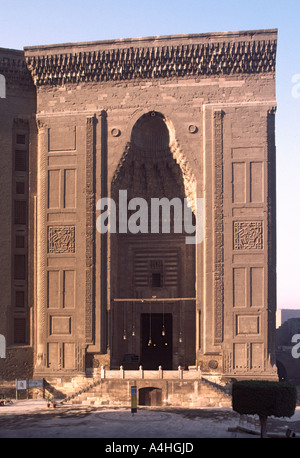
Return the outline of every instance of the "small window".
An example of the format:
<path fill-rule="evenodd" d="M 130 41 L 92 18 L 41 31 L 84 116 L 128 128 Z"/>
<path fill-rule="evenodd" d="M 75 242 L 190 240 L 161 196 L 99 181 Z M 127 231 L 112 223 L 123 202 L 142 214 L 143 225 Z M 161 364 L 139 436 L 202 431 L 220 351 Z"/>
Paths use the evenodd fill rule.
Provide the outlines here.
<path fill-rule="evenodd" d="M 16 194 L 19 194 L 24 195 L 25 193 L 25 183 L 23 182 L 16 182 Z"/>
<path fill-rule="evenodd" d="M 161 273 L 152 273 L 152 287 L 159 287 L 163 286 L 161 284 Z"/>
<path fill-rule="evenodd" d="M 25 248 L 25 238 L 26 237 L 17 235 L 16 238 L 16 248 L 21 249 Z"/>
<path fill-rule="evenodd" d="M 25 318 L 15 318 L 14 321 L 14 343 L 17 344 L 25 344 L 26 342 L 26 322 Z"/>
<path fill-rule="evenodd" d="M 18 150 L 16 150 L 15 153 L 15 171 L 25 171 L 27 170 L 26 163 L 26 151 Z"/>
<path fill-rule="evenodd" d="M 26 259 L 25 255 L 15 255 L 14 260 L 14 279 L 17 280 L 25 280 L 26 274 Z"/>
<path fill-rule="evenodd" d="M 15 224 L 18 225 L 26 225 L 27 221 L 27 208 L 26 201 L 15 201 Z"/>
<path fill-rule="evenodd" d="M 26 135 L 24 134 L 17 134 L 16 137 L 16 143 L 20 145 L 25 145 L 26 141 Z"/>
<path fill-rule="evenodd" d="M 25 305 L 25 292 L 23 291 L 16 291 L 15 296 L 15 306 L 18 307 L 24 307 Z"/>

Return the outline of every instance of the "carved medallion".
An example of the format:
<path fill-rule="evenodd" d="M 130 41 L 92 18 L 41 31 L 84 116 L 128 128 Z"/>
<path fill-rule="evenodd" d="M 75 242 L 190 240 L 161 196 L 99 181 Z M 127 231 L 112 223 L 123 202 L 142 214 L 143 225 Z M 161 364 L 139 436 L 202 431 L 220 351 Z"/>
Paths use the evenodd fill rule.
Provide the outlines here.
<path fill-rule="evenodd" d="M 71 253 L 75 252 L 75 226 L 54 226 L 48 228 L 48 252 L 54 254 Z"/>
<path fill-rule="evenodd" d="M 263 249 L 263 221 L 246 222 L 242 222 L 236 221 L 234 223 L 234 249 L 237 250 L 259 249 Z"/>

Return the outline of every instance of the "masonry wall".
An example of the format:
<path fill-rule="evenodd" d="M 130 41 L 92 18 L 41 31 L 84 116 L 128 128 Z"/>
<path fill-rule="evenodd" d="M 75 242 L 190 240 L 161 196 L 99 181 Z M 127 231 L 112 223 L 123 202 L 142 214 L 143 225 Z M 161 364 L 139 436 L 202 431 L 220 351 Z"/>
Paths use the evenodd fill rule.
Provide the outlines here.
<path fill-rule="evenodd" d="M 0 49 L 0 73 L 5 78 L 6 92 L 6 98 L 0 98 L 0 171 L 1 175 L 0 186 L 0 254 L 1 262 L 0 289 L 1 293 L 0 306 L 0 332 L 5 338 L 7 359 L 0 359 L 0 365 L 1 379 L 9 380 L 18 377 L 29 377 L 33 372 L 33 345 L 34 335 L 33 326 L 34 294 L 33 281 L 34 259 L 33 243 L 34 197 L 36 176 L 35 171 L 36 132 L 35 121 L 36 99 L 35 89 L 26 66 L 23 52 Z"/>

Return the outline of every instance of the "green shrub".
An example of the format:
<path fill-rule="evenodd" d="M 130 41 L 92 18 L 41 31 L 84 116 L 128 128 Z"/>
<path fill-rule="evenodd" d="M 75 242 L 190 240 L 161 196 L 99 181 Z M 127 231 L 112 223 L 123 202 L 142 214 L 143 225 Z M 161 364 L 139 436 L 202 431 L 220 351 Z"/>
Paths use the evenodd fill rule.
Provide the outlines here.
<path fill-rule="evenodd" d="M 297 398 L 297 391 L 295 386 L 286 382 L 256 381 L 257 380 L 235 381 L 232 387 L 232 397 L 233 409 L 239 413 L 244 414 L 283 417 L 290 417 L 294 414 Z"/>
<path fill-rule="evenodd" d="M 259 381 L 255 380 L 242 381 L 234 382 L 232 386 L 232 409 L 240 414 L 257 415 L 259 416 L 261 424 L 261 436 L 265 438 L 266 432 L 267 416 L 284 417 L 290 417 L 294 414 L 297 400 L 297 391 L 295 386 L 289 383 L 285 382 Z"/>

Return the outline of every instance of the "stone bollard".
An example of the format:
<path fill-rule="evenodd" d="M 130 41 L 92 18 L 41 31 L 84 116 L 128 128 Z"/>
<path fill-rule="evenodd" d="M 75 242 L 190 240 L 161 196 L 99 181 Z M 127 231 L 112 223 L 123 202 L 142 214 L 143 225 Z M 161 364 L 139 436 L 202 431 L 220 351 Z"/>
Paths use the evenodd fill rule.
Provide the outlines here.
<path fill-rule="evenodd" d="M 199 380 L 200 379 L 202 379 L 202 375 L 201 368 L 200 366 L 197 367 L 198 373 Z"/>
<path fill-rule="evenodd" d="M 178 366 L 179 378 L 179 379 L 183 379 L 183 371 L 181 366 Z"/>
<path fill-rule="evenodd" d="M 105 379 L 105 365 L 103 366 L 101 366 L 101 370 L 100 375 L 101 379 Z"/>
<path fill-rule="evenodd" d="M 159 379 L 163 379 L 163 372 L 161 364 L 158 368 L 158 373 Z"/>
<path fill-rule="evenodd" d="M 125 375 L 125 372 L 123 367 L 121 364 L 120 369 L 120 378 L 123 379 L 124 379 Z"/>
<path fill-rule="evenodd" d="M 141 364 L 139 367 L 140 374 L 140 378 L 143 379 L 144 378 L 144 374 L 143 367 Z"/>

